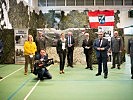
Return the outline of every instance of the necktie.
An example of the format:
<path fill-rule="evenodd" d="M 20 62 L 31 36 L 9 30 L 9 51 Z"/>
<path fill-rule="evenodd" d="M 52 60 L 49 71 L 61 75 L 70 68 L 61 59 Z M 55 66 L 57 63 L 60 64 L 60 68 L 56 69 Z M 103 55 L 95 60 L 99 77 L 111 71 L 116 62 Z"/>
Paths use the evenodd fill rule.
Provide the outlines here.
<path fill-rule="evenodd" d="M 68 42 L 70 45 L 71 43 L 71 37 L 69 35 Z"/>
<path fill-rule="evenodd" d="M 99 48 L 101 45 L 101 40 L 103 39 L 100 39 L 99 42 Z"/>

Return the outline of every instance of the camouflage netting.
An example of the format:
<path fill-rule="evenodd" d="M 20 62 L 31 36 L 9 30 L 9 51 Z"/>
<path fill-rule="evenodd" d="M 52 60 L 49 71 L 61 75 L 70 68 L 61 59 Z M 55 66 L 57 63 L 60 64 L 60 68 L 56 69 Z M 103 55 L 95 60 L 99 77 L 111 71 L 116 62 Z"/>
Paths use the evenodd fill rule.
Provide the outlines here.
<path fill-rule="evenodd" d="M 0 39 L 2 39 L 4 47 L 3 48 L 3 54 L 0 60 L 0 63 L 3 64 L 11 64 L 15 63 L 15 51 L 14 36 L 14 30 L 12 29 L 3 29 L 5 30 L 0 30 Z"/>
<path fill-rule="evenodd" d="M 89 25 L 89 22 L 87 13 L 89 10 L 81 12 L 74 10 L 70 11 L 66 16 L 64 11 L 59 12 L 61 13 L 56 13 L 56 11 L 55 10 L 51 10 L 47 13 L 43 14 L 42 11 L 39 11 L 39 14 L 34 11 L 36 10 L 34 10 L 31 12 L 29 12 L 29 10 L 28 5 L 24 5 L 22 0 L 17 5 L 17 1 L 15 0 L 9 0 L 9 10 L 8 14 L 9 16 L 9 20 L 11 24 L 13 29 L 16 28 L 21 29 L 25 28 L 29 28 L 29 29 L 28 33 L 33 35 L 34 38 L 34 40 L 37 34 L 37 28 L 54 28 L 62 30 L 65 34 L 69 30 L 65 31 L 65 30 L 69 28 L 79 28 L 79 30 L 71 30 L 73 33 L 75 38 L 75 42 L 74 59 L 74 63 L 82 63 L 84 58 L 81 57 L 82 54 L 83 56 L 83 48 L 81 47 L 82 43 L 83 38 L 84 40 L 83 31 L 86 32 L 90 33 L 90 37 L 94 40 L 98 36 L 94 33 L 98 31 L 97 29 L 88 29 Z M 14 63 L 14 58 L 15 52 L 14 54 L 15 49 L 14 44 L 14 31 L 12 30 L 1 30 L 0 33 L 1 37 L 4 42 L 4 53 L 1 60 L 0 61 L 2 63 Z M 56 54 L 56 50 L 55 48 L 57 39 L 59 38 L 59 34 L 58 33 L 54 33 L 52 34 L 46 33 L 47 45 L 48 48 L 47 49 L 48 52 L 51 56 L 52 57 L 54 53 L 55 60 L 56 60 L 56 58 L 58 63 L 58 58 Z M 120 12 L 118 9 L 115 13 L 114 18 L 115 16 L 115 24 L 114 28 L 117 28 L 114 30 L 118 30 L 124 41 L 124 38 L 123 29 L 118 29 L 117 27 L 117 23 L 120 23 L 120 19 L 118 15 Z M 125 61 L 125 51 L 123 48 L 122 57 L 122 62 Z M 93 50 L 93 63 L 97 63 L 95 55 L 95 53 Z M 84 30 L 80 30 L 80 28 L 87 28 Z M 60 19 L 59 22 L 56 19 L 56 18 Z"/>

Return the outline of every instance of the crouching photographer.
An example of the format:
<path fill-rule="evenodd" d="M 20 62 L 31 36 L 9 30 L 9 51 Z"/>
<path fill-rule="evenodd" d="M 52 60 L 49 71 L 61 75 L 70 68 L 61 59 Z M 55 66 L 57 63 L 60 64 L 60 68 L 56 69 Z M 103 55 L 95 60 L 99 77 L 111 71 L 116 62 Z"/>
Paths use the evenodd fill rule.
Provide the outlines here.
<path fill-rule="evenodd" d="M 44 49 L 41 49 L 40 52 L 40 54 L 37 54 L 35 57 L 34 71 L 33 74 L 37 75 L 40 80 L 41 80 L 45 79 L 43 78 L 52 79 L 52 75 L 49 73 L 48 66 L 51 66 L 49 65 L 54 64 L 53 59 L 52 57 L 52 59 L 48 59 L 48 55 Z"/>

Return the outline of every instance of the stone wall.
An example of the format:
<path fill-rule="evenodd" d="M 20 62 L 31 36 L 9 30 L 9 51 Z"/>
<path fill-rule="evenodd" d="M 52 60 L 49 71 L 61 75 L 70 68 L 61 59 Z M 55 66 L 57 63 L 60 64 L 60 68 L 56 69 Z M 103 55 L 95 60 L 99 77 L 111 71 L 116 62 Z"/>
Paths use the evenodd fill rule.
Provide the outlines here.
<path fill-rule="evenodd" d="M 83 48 L 81 47 L 75 47 L 73 56 L 74 62 L 73 60 L 74 65 L 77 64 L 85 64 L 85 56 L 83 52 Z M 55 63 L 59 63 L 59 57 L 56 51 L 56 47 L 47 47 L 47 50 L 46 48 L 49 58 L 53 58 L 55 62 Z M 66 64 L 67 62 L 67 56 L 66 58 Z"/>

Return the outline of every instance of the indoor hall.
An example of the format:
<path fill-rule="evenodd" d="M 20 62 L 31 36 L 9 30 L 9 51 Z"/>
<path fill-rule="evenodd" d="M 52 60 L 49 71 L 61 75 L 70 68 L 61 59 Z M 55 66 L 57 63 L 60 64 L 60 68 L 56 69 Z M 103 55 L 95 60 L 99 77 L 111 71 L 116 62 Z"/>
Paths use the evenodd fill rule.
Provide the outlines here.
<path fill-rule="evenodd" d="M 0 3 L 0 100 L 42 100 L 46 99 L 51 100 L 57 100 L 55 99 L 64 100 L 90 100 L 132 100 L 133 98 L 132 94 L 133 90 L 133 78 L 131 72 L 131 60 L 129 55 L 129 40 L 131 37 L 133 41 L 133 0 L 1 0 Z M 25 62 L 27 62 L 26 56 L 33 58 L 38 56 L 39 52 L 37 38 L 38 40 L 41 33 L 42 35 L 41 39 L 45 41 L 43 47 L 48 55 L 48 58 L 52 58 L 53 64 L 49 66 L 48 72 L 52 75 L 51 79 L 42 79 L 33 73 L 34 71 L 32 67 L 30 69 L 30 64 L 28 64 L 28 70 Z M 104 39 L 108 40 L 109 47 L 107 53 L 108 57 L 106 58 L 108 62 L 107 63 L 108 72 L 107 77 L 105 77 L 104 68 L 102 69 L 102 73 L 98 73 L 99 68 L 97 58 L 96 51 L 93 43 L 92 50 L 92 56 L 89 58 L 87 58 L 90 54 L 86 56 L 84 50 L 83 41 L 86 40 L 92 39 L 94 44 L 96 38 L 100 40 L 98 36 L 102 31 Z M 63 33 L 66 40 L 67 38 L 68 40 L 65 44 L 69 43 L 71 44 L 67 45 L 71 47 L 73 37 L 75 41 L 73 51 L 73 57 L 68 57 L 66 49 L 66 54 L 64 69 L 61 69 L 62 60 L 61 60 L 57 49 L 58 45 L 58 41 Z M 122 47 L 120 51 L 120 66 L 118 67 L 112 68 L 113 58 L 111 48 L 111 38 L 113 38 L 116 31 L 118 32 L 118 41 L 122 38 Z M 28 38 L 31 38 L 33 44 L 36 45 L 36 49 L 33 53 L 25 54 L 25 43 L 31 39 Z M 87 63 L 92 64 L 92 68 L 88 67 Z M 92 61 L 87 62 L 86 58 L 87 59 L 89 59 L 92 58 Z M 72 33 L 72 38 L 67 36 Z M 89 33 L 90 38 L 86 38 L 86 37 Z M 98 41 L 99 46 L 103 44 Z M 66 47 L 62 46 L 63 51 Z M 132 48 L 130 51 L 131 53 L 133 50 Z M 30 45 L 27 46 L 31 49 Z M 113 47 L 118 48 L 116 45 Z M 64 45 L 64 40 L 62 44 Z M 42 60 L 39 58 L 40 62 Z"/>

